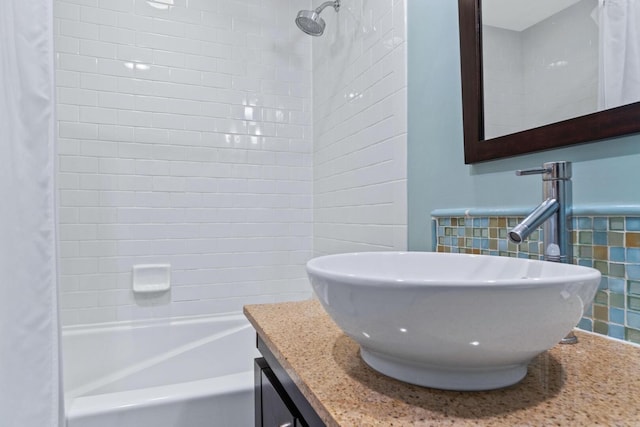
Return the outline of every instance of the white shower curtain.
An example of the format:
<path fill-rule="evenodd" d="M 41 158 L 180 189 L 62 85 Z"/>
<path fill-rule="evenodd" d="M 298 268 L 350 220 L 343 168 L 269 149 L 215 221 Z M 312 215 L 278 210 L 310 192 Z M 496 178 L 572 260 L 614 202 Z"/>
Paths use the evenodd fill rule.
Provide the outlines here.
<path fill-rule="evenodd" d="M 59 347 L 59 331 L 57 307 L 56 219 L 54 183 L 55 156 L 54 143 L 54 104 L 52 0 L 0 0 L 0 424 L 4 427 L 46 427 L 63 425 Z"/>
<path fill-rule="evenodd" d="M 599 0 L 599 16 L 600 55 L 599 64 L 600 68 L 598 106 L 601 110 L 640 101 L 640 0 Z"/>

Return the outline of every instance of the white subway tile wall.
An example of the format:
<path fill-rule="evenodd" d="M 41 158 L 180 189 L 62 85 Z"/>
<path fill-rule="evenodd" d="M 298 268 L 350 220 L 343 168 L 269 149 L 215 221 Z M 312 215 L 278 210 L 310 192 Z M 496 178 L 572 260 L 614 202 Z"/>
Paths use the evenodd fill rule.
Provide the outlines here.
<path fill-rule="evenodd" d="M 321 14 L 327 23 L 324 36 L 313 39 L 314 185 L 314 251 L 315 255 L 356 251 L 389 250 L 407 250 L 406 149 L 407 120 L 406 33 L 405 0 L 345 0 L 338 15 L 330 7 Z"/>
<path fill-rule="evenodd" d="M 237 311 L 245 304 L 305 298 L 311 295 L 303 265 L 312 255 L 313 211 L 312 137 L 312 39 L 299 31 L 292 22 L 298 9 L 312 7 L 309 0 L 175 0 L 172 6 L 150 0 L 55 0 L 55 22 L 57 57 L 61 288 L 62 319 L 65 325 Z M 172 265 L 172 290 L 166 294 L 137 296 L 131 292 L 131 272 L 133 264 L 168 263 Z M 397 98 L 386 95 L 374 116 L 356 120 L 379 121 L 384 129 L 394 125 L 383 110 Z M 375 91 L 389 91 L 396 83 L 383 79 Z M 382 74 L 386 62 L 381 59 L 372 62 Z M 393 174 L 386 172 L 377 179 L 384 179 Z M 369 154 L 358 162 L 373 160 Z M 365 179 L 356 174 L 353 182 Z"/>

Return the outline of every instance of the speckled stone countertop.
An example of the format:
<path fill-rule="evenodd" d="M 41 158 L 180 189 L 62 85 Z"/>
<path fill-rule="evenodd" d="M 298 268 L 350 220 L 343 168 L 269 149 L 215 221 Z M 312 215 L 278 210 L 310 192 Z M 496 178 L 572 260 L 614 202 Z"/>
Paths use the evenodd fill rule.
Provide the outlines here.
<path fill-rule="evenodd" d="M 315 299 L 301 302 L 245 306 L 245 314 L 274 355 L 327 426 L 525 426 L 640 426 L 640 348 L 586 333 L 577 333 L 581 341 L 576 345 L 559 345 L 537 357 L 530 365 L 525 379 L 518 384 L 504 389 L 485 392 L 450 392 L 410 385 L 382 375 L 367 366 L 360 357 L 358 345 L 338 328 Z"/>

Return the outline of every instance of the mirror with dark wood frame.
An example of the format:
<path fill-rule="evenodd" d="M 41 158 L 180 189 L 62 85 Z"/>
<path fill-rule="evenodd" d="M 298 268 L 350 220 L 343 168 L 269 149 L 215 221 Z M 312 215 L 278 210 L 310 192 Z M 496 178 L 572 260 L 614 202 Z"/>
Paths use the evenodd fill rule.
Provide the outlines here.
<path fill-rule="evenodd" d="M 482 16 L 481 12 L 482 0 L 458 0 L 461 66 L 465 163 L 469 164 L 599 140 L 640 132 L 640 102 L 633 103 L 519 132 L 490 139 L 484 138 L 484 111 L 482 47 Z"/>

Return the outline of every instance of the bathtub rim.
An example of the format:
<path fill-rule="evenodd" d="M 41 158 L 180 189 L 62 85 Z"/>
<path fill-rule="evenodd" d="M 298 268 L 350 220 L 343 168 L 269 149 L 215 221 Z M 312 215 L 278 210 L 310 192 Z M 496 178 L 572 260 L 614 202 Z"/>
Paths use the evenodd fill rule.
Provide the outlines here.
<path fill-rule="evenodd" d="M 178 404 L 182 402 L 211 398 L 220 395 L 240 393 L 253 393 L 255 375 L 253 371 L 246 371 L 228 375 L 167 385 L 151 387 L 135 390 L 122 391 L 89 396 L 65 397 L 65 425 L 86 418 L 106 415 L 121 411 L 132 411 L 152 409 L 156 406 Z"/>
<path fill-rule="evenodd" d="M 248 322 L 242 312 L 234 311 L 232 312 L 200 315 L 180 316 L 147 319 L 125 320 L 61 326 L 61 331 L 62 337 L 102 332 L 106 330 L 126 330 L 162 326 L 174 326 L 206 323 L 218 321 L 237 320 Z"/>

